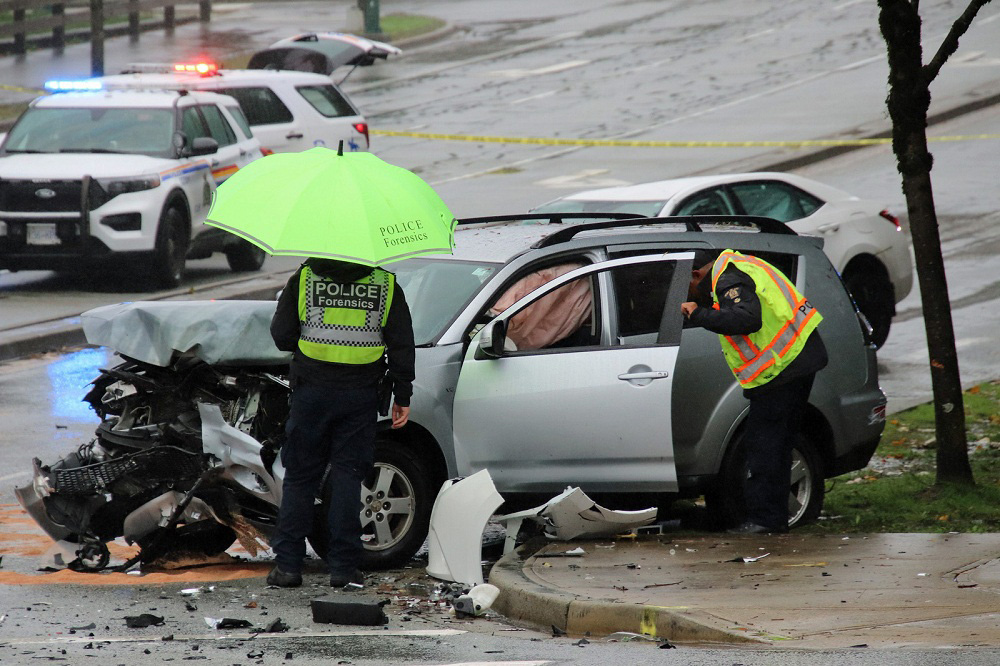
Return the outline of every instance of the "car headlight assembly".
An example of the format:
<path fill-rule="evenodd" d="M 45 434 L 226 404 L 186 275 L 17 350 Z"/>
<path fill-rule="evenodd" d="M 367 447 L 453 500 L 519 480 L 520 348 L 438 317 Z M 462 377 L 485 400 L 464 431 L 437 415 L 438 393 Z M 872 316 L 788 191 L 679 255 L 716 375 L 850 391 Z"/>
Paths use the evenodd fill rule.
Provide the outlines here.
<path fill-rule="evenodd" d="M 159 175 L 151 175 L 135 178 L 119 178 L 97 179 L 97 181 L 106 194 L 108 199 L 110 199 L 122 194 L 136 192 L 158 188 L 161 182 Z"/>

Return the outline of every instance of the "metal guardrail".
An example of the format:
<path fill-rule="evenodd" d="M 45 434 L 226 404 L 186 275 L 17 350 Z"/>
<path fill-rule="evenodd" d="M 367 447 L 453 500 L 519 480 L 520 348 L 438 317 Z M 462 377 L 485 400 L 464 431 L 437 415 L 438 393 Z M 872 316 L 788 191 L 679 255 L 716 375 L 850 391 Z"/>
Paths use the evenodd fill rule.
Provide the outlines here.
<path fill-rule="evenodd" d="M 91 74 L 98 77 L 104 75 L 104 39 L 108 31 L 107 19 L 114 16 L 127 16 L 128 24 L 127 33 L 133 41 L 137 41 L 144 27 L 140 19 L 142 12 L 163 10 L 163 20 L 155 25 L 171 33 L 177 24 L 176 6 L 183 3 L 172 0 L 82 0 L 63 2 L 49 2 L 45 0 L 1 0 L 0 12 L 11 12 L 10 23 L 0 23 L 0 40 L 13 37 L 12 43 L 4 44 L 4 51 L 17 55 L 26 55 L 29 45 L 61 49 L 66 45 L 67 26 L 81 21 L 90 27 L 81 32 L 91 41 Z M 192 0 L 198 4 L 200 22 L 210 22 L 212 0 Z M 29 10 L 46 15 L 28 17 Z"/>

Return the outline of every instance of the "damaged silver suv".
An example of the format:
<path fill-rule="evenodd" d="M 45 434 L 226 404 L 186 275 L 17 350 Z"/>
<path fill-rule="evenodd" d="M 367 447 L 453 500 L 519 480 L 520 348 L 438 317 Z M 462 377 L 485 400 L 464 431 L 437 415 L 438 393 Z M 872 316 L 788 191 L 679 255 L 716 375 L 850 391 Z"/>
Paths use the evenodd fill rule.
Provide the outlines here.
<path fill-rule="evenodd" d="M 730 248 L 763 258 L 786 273 L 825 316 L 820 330 L 833 360 L 817 377 L 793 458 L 789 521 L 792 526 L 817 518 L 823 503 L 824 479 L 863 467 L 872 455 L 885 424 L 885 396 L 879 388 L 874 347 L 867 327 L 817 238 L 801 236 L 770 219 L 746 217 L 701 217 L 593 220 L 594 213 L 481 217 L 459 223 L 454 256 L 430 256 L 392 265 L 411 307 L 417 344 L 417 371 L 409 423 L 400 430 L 380 429 L 375 469 L 361 491 L 368 568 L 397 566 L 408 560 L 425 540 L 434 497 L 445 480 L 488 469 L 497 488 L 511 504 L 547 499 L 574 485 L 610 508 L 665 505 L 670 498 L 703 496 L 720 526 L 740 520 L 746 466 L 740 431 L 749 406 L 721 354 L 716 334 L 684 326 L 679 304 L 686 299 L 694 250 Z M 282 426 L 287 413 L 287 356 L 273 348 L 267 329 L 274 302 L 135 303 L 101 308 L 83 316 L 89 342 L 113 348 L 125 361 L 98 378 L 87 399 L 103 419 L 93 442 L 49 467 L 36 460 L 34 483 L 17 491 L 19 500 L 53 538 L 77 545 L 81 561 L 107 565 L 103 542 L 122 535 L 155 556 L 180 541 L 225 550 L 238 536 L 243 544 L 269 534 L 280 499 Z M 322 522 L 311 541 L 318 554 L 326 549 Z M 187 539 L 162 534 L 162 530 L 188 531 Z"/>

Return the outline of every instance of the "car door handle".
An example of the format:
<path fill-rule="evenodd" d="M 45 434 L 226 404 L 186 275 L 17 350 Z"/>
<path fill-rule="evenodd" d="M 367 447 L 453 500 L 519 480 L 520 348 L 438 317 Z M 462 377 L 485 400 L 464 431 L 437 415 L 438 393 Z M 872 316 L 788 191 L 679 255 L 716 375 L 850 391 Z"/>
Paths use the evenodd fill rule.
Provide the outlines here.
<path fill-rule="evenodd" d="M 303 138 L 304 135 L 302 133 L 292 132 L 286 135 L 286 139 L 299 139 Z"/>
<path fill-rule="evenodd" d="M 839 223 L 829 223 L 831 224 L 820 225 L 816 230 L 822 233 L 831 232 L 836 232 L 839 228 Z"/>
<path fill-rule="evenodd" d="M 627 381 L 639 379 L 655 379 L 668 378 L 671 374 L 667 371 L 647 371 L 643 372 L 625 373 L 618 375 L 619 380 Z"/>

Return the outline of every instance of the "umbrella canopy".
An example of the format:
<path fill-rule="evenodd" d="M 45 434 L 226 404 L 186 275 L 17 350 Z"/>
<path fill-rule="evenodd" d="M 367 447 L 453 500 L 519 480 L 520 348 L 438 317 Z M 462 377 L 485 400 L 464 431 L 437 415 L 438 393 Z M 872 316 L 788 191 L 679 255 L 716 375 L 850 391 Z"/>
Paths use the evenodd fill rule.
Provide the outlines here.
<path fill-rule="evenodd" d="M 318 147 L 299 153 L 277 153 L 257 159 L 238 171 L 218 187 L 206 222 L 235 234 L 274 255 L 330 258 L 374 266 L 425 254 L 452 253 L 455 219 L 445 204 L 427 183 L 410 171 L 390 164 L 367 152 L 341 152 Z"/>

